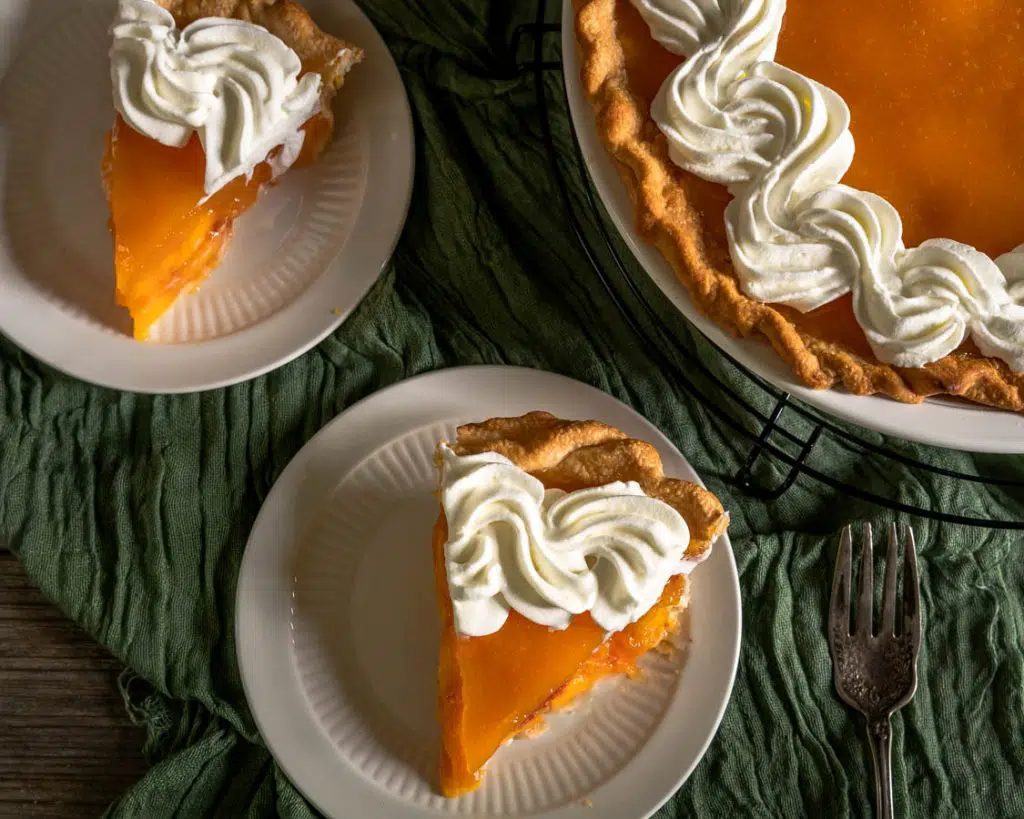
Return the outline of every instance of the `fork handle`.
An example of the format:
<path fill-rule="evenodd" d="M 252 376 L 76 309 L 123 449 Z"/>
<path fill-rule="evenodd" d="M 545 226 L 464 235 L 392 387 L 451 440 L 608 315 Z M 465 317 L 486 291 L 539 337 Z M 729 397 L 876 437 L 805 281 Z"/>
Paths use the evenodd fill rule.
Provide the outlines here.
<path fill-rule="evenodd" d="M 876 791 L 876 816 L 880 819 L 892 819 L 893 814 L 891 757 L 891 727 L 890 716 L 867 719 L 867 731 L 874 764 Z"/>

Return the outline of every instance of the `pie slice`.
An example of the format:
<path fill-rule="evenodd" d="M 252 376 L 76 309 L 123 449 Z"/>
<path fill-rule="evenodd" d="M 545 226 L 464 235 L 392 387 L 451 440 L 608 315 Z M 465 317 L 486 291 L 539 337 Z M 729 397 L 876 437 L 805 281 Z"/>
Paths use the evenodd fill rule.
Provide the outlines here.
<path fill-rule="evenodd" d="M 664 477 L 660 458 L 652 446 L 596 421 L 564 421 L 542 411 L 515 418 L 499 418 L 459 428 L 456 441 L 439 449 L 442 510 L 433 534 L 435 577 L 442 623 L 439 669 L 439 712 L 442 734 L 440 789 L 446 797 L 456 797 L 480 786 L 483 766 L 506 741 L 543 728 L 543 715 L 564 708 L 608 674 L 638 674 L 637 660 L 679 630 L 679 616 L 689 603 L 687 572 L 708 554 L 712 541 L 727 528 L 728 518 L 717 498 L 696 484 Z M 627 491 L 635 491 L 655 514 L 683 524 L 681 530 L 662 529 L 663 545 L 676 550 L 656 572 L 646 563 L 649 596 L 627 612 L 611 617 L 597 605 L 573 614 L 514 590 L 519 581 L 509 534 L 544 522 L 544 538 L 554 531 L 552 521 L 601 519 L 595 528 L 574 529 L 574 548 L 595 551 L 566 575 L 575 583 L 589 575 L 598 578 L 598 600 L 616 600 L 615 585 L 603 571 L 612 568 L 613 558 L 596 556 L 610 531 L 634 533 L 648 525 L 620 502 Z M 532 561 L 542 578 L 557 587 L 564 566 L 547 564 L 544 554 L 554 555 L 555 564 L 568 553 L 567 538 L 551 536 L 558 545 L 548 554 L 539 535 L 530 541 Z M 505 592 L 481 604 L 478 580 L 494 581 L 498 563 L 506 581 Z M 539 517 L 522 516 L 517 531 L 506 510 L 520 509 L 540 503 Z M 495 486 L 502 498 L 517 497 L 500 513 L 495 512 Z M 610 550 L 628 563 L 641 553 Z M 449 516 L 456 513 L 459 531 L 449 532 Z M 481 560 L 488 554 L 494 559 L 481 575 Z"/>
<path fill-rule="evenodd" d="M 103 179 L 110 209 L 110 227 L 113 235 L 117 302 L 130 311 L 135 339 L 145 340 L 155 322 L 182 295 L 197 288 L 220 261 L 231 238 L 234 220 L 256 203 L 261 191 L 285 171 L 314 162 L 330 142 L 334 123 L 331 103 L 349 70 L 363 58 L 361 50 L 320 30 L 302 6 L 290 0 L 122 0 L 114 38 L 149 40 L 164 49 L 168 37 L 174 39 L 163 59 L 176 61 L 178 73 L 164 78 L 151 69 L 113 72 L 115 92 L 123 81 L 122 94 L 143 122 L 162 135 L 172 133 L 180 144 L 169 144 L 133 127 L 120 113 L 109 134 L 103 164 Z M 281 81 L 274 58 L 291 50 L 297 59 L 299 88 L 309 74 L 319 77 L 319 95 L 299 133 L 280 144 L 270 135 L 270 147 L 252 160 L 249 167 L 211 189 L 211 160 L 198 130 L 170 130 L 163 107 L 145 107 L 151 96 L 164 95 L 157 105 L 173 108 L 180 84 L 216 81 L 221 71 L 227 80 L 214 90 L 203 88 L 209 99 L 224 96 L 226 116 L 221 128 L 207 127 L 205 143 L 220 145 L 219 163 L 245 165 L 244 151 L 259 150 L 261 125 L 267 124 L 259 109 Z M 250 50 L 266 62 L 263 74 L 239 60 L 237 65 L 198 65 L 211 54 L 210 39 L 227 19 L 235 24 L 224 29 L 242 42 L 254 32 L 273 40 L 276 52 L 260 41 Z M 175 116 L 184 121 L 194 116 L 188 101 Z M 253 101 L 241 99 L 246 82 L 254 84 Z M 257 111 L 248 122 L 236 112 L 246 107 Z M 178 31 L 166 32 L 165 13 L 169 12 Z"/>
<path fill-rule="evenodd" d="M 959 0 L 735 0 L 574 0 L 583 88 L 595 112 L 599 131 L 635 201 L 637 230 L 664 254 L 700 311 L 738 335 L 763 337 L 806 385 L 917 402 L 930 395 L 947 394 L 1002 408 L 1024 411 L 1024 258 L 1019 214 L 1024 205 L 1019 96 L 1024 87 L 1024 32 L 1017 9 L 998 3 L 964 3 Z M 792 299 L 787 289 L 799 290 L 811 281 L 807 299 Z M 692 84 L 681 81 L 692 58 Z"/>

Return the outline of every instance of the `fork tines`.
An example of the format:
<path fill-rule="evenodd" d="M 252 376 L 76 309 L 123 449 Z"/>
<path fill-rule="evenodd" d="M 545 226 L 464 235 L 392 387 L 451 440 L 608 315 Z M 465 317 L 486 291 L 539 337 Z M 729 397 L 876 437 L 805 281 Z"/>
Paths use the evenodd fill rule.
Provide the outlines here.
<path fill-rule="evenodd" d="M 912 529 L 908 526 L 905 531 L 902 601 L 902 616 L 897 623 L 896 610 L 899 538 L 896 523 L 890 524 L 885 570 L 881 616 L 877 629 L 873 628 L 874 568 L 872 527 L 870 523 L 864 523 L 859 592 L 856 608 L 856 620 L 854 630 L 850 630 L 852 583 L 852 532 L 849 524 L 842 532 L 835 570 L 830 609 L 830 632 L 834 633 L 845 622 L 847 634 L 902 636 L 912 637 L 919 633 L 919 590 L 916 559 L 916 545 Z"/>

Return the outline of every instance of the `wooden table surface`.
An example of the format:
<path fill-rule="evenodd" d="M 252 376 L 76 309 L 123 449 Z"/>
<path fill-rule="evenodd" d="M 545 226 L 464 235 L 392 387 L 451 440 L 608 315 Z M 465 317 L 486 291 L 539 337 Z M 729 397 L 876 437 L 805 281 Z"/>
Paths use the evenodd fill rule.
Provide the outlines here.
<path fill-rule="evenodd" d="M 132 724 L 125 712 L 115 681 L 123 666 L 42 596 L 10 553 L 0 543 L 0 819 L 87 819 L 99 816 L 107 806 L 144 773 L 146 766 L 141 754 L 144 732 Z"/>

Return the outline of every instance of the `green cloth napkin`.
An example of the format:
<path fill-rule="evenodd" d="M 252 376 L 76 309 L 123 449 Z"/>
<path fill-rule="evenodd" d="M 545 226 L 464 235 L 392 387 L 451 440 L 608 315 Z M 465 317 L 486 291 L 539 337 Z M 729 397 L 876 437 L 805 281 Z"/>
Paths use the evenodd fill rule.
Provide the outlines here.
<path fill-rule="evenodd" d="M 551 173 L 532 73 L 514 71 L 513 31 L 534 18 L 535 2 L 365 0 L 364 7 L 389 43 L 408 89 L 417 131 L 417 179 L 407 226 L 387 273 L 343 327 L 314 350 L 276 372 L 248 383 L 200 395 L 148 398 L 92 387 L 61 376 L 0 339 L 0 529 L 43 591 L 133 670 L 122 682 L 129 713 L 146 728 L 151 772 L 109 809 L 110 817 L 308 817 L 316 814 L 282 774 L 260 740 L 241 690 L 233 638 L 235 582 L 247 534 L 273 482 L 304 442 L 342 409 L 386 385 L 427 370 L 460 364 L 501 363 L 544 368 L 588 382 L 632 405 L 671 437 L 729 509 L 743 595 L 743 648 L 732 702 L 706 758 L 658 816 L 870 816 L 873 799 L 872 770 L 861 721 L 834 696 L 824 624 L 838 529 L 851 517 L 886 523 L 891 516 L 803 477 L 775 503 L 753 502 L 731 482 L 750 445 L 720 421 L 726 405 L 703 406 L 687 397 L 604 291 L 573 235 Z M 1024 555 L 1014 535 L 917 521 L 925 633 L 918 695 L 894 722 L 895 801 L 901 816 L 1023 816 Z M 824 440 L 814 452 L 831 472 L 911 504 L 1004 517 L 1020 516 L 1019 495 L 941 482 Z M 638 274 L 637 278 L 676 339 L 745 394 L 757 392 Z M 545 74 L 554 139 L 561 157 L 571 159 L 571 134 L 557 70 Z M 571 173 L 573 206 L 589 231 L 596 228 L 577 173 Z M 985 467 L 1019 479 L 1021 458 L 985 459 Z M 973 469 L 970 456 L 929 454 L 944 466 Z M 926 455 L 921 447 L 890 441 L 904 455 Z M 557 34 L 544 46 L 547 59 L 559 59 Z"/>

